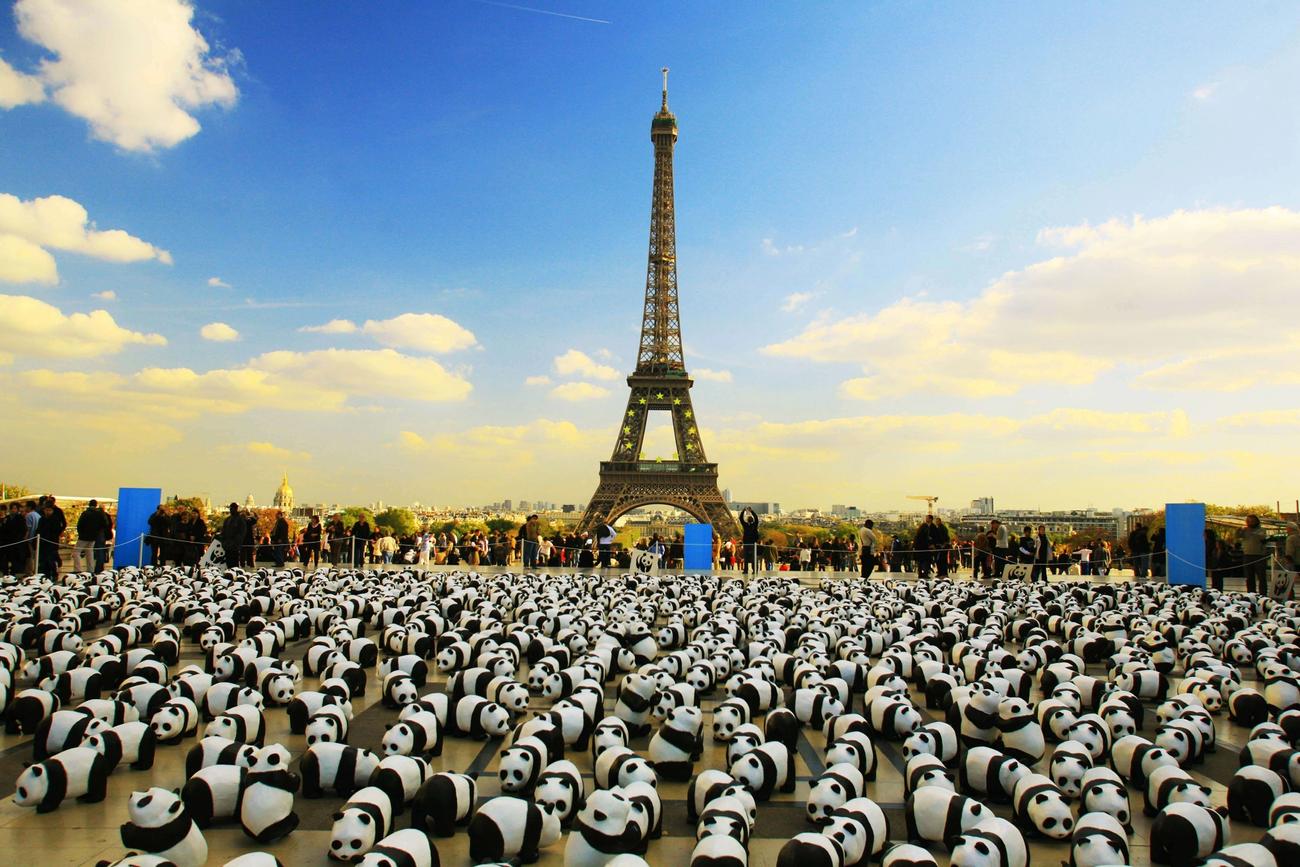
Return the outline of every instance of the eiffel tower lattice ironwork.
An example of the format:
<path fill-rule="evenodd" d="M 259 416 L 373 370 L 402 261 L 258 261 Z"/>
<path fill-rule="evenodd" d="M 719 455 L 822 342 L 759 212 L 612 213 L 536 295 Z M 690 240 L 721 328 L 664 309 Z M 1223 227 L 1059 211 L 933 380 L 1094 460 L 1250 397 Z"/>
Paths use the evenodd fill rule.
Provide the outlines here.
<path fill-rule="evenodd" d="M 631 509 L 650 504 L 670 505 L 686 512 L 699 521 L 711 524 L 721 536 L 739 535 L 739 528 L 718 488 L 718 465 L 707 461 L 690 395 L 693 383 L 685 368 L 679 317 L 673 182 L 673 152 L 678 130 L 675 116 L 669 111 L 667 97 L 667 69 L 664 69 L 663 101 L 652 121 L 651 136 L 654 148 L 654 166 L 647 274 L 637 369 L 627 378 L 630 393 L 610 460 L 600 462 L 600 482 L 578 528 L 588 531 L 604 521 L 612 522 Z M 650 412 L 669 412 L 673 427 L 676 451 L 671 459 L 645 457 L 642 451 Z"/>

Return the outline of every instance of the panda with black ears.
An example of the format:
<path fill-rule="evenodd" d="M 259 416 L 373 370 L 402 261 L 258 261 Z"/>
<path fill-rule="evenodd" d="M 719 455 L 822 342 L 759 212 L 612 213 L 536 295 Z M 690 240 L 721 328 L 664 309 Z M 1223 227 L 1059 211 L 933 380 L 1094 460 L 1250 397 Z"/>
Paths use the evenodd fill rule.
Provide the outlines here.
<path fill-rule="evenodd" d="M 203 867 L 208 855 L 208 847 L 201 831 L 188 812 L 177 791 L 155 787 L 143 792 L 133 792 L 128 802 L 129 821 L 121 826 L 120 833 L 123 845 L 129 849 L 136 849 L 162 857 L 181 867 Z"/>

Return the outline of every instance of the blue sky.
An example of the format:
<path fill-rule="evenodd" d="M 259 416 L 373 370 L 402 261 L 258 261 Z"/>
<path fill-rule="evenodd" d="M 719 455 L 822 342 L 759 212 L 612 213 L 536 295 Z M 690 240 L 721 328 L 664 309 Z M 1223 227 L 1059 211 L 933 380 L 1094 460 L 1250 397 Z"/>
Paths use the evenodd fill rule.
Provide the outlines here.
<path fill-rule="evenodd" d="M 2 474 L 64 491 L 153 482 L 175 492 L 267 498 L 285 467 L 303 498 L 475 503 L 507 497 L 583 502 L 610 447 L 640 321 L 651 167 L 648 130 L 665 64 L 681 133 L 677 151 L 678 257 L 688 367 L 706 371 L 695 392 L 708 450 L 737 496 L 801 505 L 904 506 L 906 493 L 936 493 L 952 505 L 989 493 L 1010 506 L 1151 505 L 1170 499 L 1271 500 L 1300 494 L 1297 473 L 1277 470 L 1297 424 L 1294 359 L 1300 172 L 1294 83 L 1300 70 L 1300 10 L 1287 4 L 1238 8 L 1214 4 L 651 4 L 572 2 L 388 4 L 90 3 L 20 0 L 0 20 L 0 192 L 16 199 L 8 224 L 0 200 L 0 293 L 40 303 L 11 304 L 6 330 L 24 335 L 0 372 L 22 421 L 13 432 L 29 459 Z M 53 195 L 80 203 L 97 230 L 119 229 L 154 252 L 112 238 L 61 245 L 34 202 Z M 353 333 L 301 333 L 336 318 L 356 324 Z M 52 255 L 58 274 L 36 268 L 32 244 Z M 111 319 L 86 326 L 69 317 L 100 309 Z M 225 342 L 199 336 L 213 322 L 228 325 Z"/>

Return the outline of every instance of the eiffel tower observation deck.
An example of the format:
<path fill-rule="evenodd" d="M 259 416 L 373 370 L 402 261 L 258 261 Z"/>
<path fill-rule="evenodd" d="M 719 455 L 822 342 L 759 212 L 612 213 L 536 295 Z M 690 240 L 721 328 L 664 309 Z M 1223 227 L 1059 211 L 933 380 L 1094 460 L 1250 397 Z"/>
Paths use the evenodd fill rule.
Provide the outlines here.
<path fill-rule="evenodd" d="M 677 271 L 673 168 L 674 147 L 678 136 L 677 119 L 668 106 L 667 71 L 665 67 L 661 107 L 651 121 L 654 164 L 646 283 L 636 369 L 627 379 L 630 392 L 610 459 L 600 463 L 600 481 L 578 528 L 587 531 L 604 522 L 611 523 L 631 509 L 654 504 L 675 506 L 702 523 L 710 523 L 721 536 L 739 535 L 739 528 L 718 488 L 718 466 L 707 461 L 689 391 L 693 384 L 686 370 L 681 334 Z M 668 412 L 672 422 L 676 452 L 671 458 L 645 458 L 642 449 L 651 413 L 656 412 Z"/>

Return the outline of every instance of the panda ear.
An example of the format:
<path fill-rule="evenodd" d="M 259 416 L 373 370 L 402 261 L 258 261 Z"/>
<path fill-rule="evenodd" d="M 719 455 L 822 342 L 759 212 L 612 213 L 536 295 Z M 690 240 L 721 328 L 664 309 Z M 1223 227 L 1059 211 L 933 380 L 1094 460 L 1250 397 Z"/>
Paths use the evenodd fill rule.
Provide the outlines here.
<path fill-rule="evenodd" d="M 1048 800 L 1048 796 L 1045 794 L 1039 794 L 1034 798 L 1034 803 L 1038 804 L 1042 804 Z"/>

